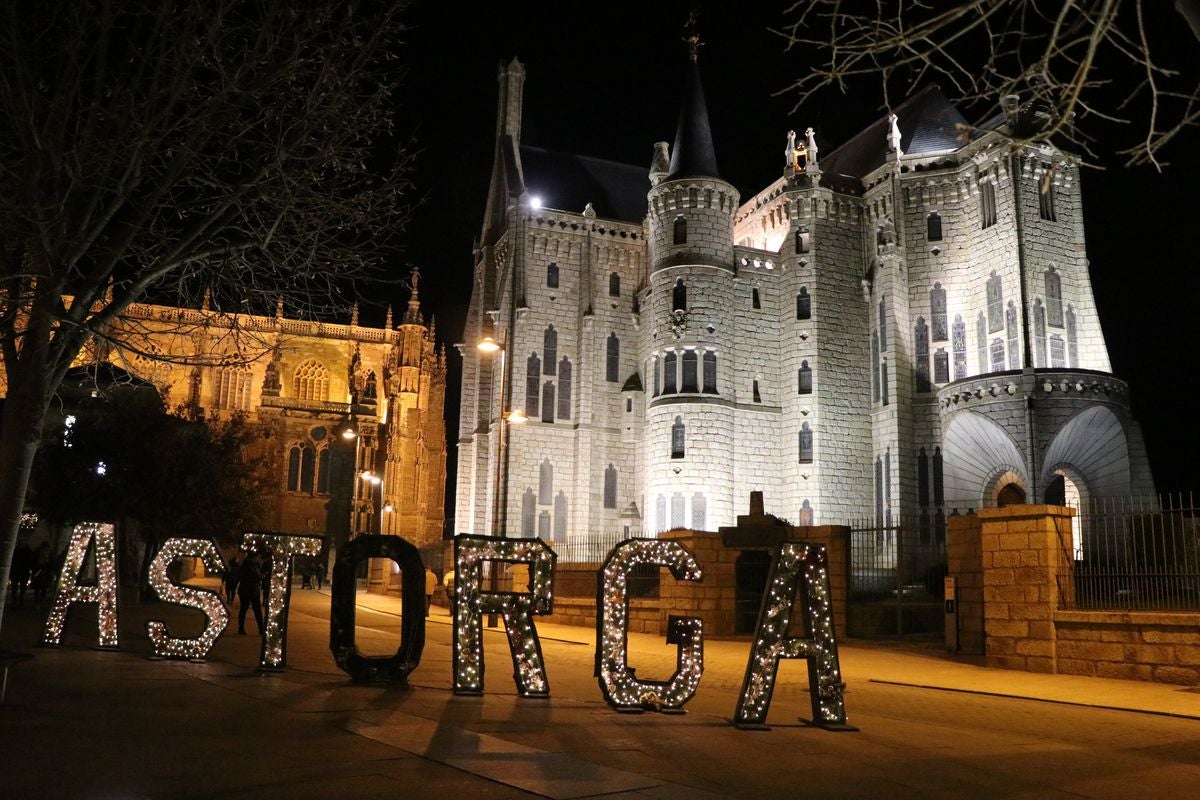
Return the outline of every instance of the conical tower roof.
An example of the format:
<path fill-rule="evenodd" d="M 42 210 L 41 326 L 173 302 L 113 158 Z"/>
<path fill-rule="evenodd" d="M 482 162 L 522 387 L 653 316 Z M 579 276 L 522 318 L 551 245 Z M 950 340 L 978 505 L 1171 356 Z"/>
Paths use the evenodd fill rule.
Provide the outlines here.
<path fill-rule="evenodd" d="M 689 177 L 701 177 L 720 178 L 718 171 L 704 92 L 700 77 L 695 47 L 687 66 L 684 90 L 667 180 Z"/>

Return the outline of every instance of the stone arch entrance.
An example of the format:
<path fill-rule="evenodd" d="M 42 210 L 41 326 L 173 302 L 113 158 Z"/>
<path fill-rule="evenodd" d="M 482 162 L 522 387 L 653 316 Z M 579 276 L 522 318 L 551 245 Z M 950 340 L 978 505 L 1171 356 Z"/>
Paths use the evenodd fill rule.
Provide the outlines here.
<path fill-rule="evenodd" d="M 1026 494 L 1024 489 L 1015 482 L 1010 482 L 1003 485 L 997 493 L 996 500 L 997 507 L 1022 504 L 1026 503 Z"/>

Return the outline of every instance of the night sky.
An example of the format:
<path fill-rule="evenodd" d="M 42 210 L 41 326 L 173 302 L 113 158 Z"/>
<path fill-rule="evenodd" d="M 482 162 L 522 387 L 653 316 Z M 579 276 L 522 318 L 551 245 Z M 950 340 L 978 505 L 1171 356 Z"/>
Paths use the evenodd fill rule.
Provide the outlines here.
<path fill-rule="evenodd" d="M 447 344 L 450 377 L 446 407 L 448 456 L 447 498 L 453 498 L 460 359 L 450 344 L 459 341 L 471 287 L 473 240 L 479 233 L 494 144 L 497 64 L 517 56 L 526 66 L 523 143 L 648 167 L 653 141 L 673 141 L 686 50 L 680 38 L 689 2 L 573 6 L 560 4 L 494 3 L 471 12 L 459 4 L 425 1 L 414 6 L 406 59 L 410 69 L 398 123 L 415 137 L 420 153 L 414 182 L 423 202 L 412 222 L 407 253 L 395 267 L 421 266 L 424 307 L 436 314 L 439 339 Z M 1194 248 L 1187 247 L 1195 203 L 1185 189 L 1200 176 L 1199 137 L 1191 134 L 1166 155 L 1173 162 L 1164 176 L 1148 168 L 1085 170 L 1083 180 L 1086 230 L 1093 285 L 1115 373 L 1129 383 L 1160 492 L 1200 488 L 1200 467 L 1191 455 L 1200 441 L 1188 415 L 1200 388 L 1185 332 L 1199 282 Z M 793 112 L 794 98 L 775 95 L 806 68 L 805 53 L 784 53 L 782 41 L 768 31 L 786 4 L 708 3 L 699 20 L 705 44 L 700 60 L 721 174 L 747 197 L 777 178 L 786 130 L 813 126 L 822 151 L 828 152 L 881 115 L 881 94 L 873 85 L 847 97 L 832 91 Z M 1185 34 L 1175 42 L 1181 52 L 1200 46 Z M 993 109 L 963 110 L 969 121 L 989 116 Z"/>

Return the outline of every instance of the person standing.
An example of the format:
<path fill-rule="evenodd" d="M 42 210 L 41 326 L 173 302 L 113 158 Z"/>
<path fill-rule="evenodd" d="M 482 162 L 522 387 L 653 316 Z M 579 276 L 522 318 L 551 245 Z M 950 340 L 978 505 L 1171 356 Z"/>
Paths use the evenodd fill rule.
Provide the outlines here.
<path fill-rule="evenodd" d="M 230 560 L 223 577 L 226 600 L 232 609 L 239 582 L 239 575 L 240 565 L 235 555 Z"/>
<path fill-rule="evenodd" d="M 426 567 L 424 576 L 425 578 L 425 594 L 426 598 L 425 615 L 426 617 L 430 616 L 432 595 L 436 589 L 438 581 L 436 574 L 428 567 Z"/>
<path fill-rule="evenodd" d="M 240 604 L 238 620 L 238 635 L 246 635 L 245 624 L 247 610 L 252 609 L 260 635 L 263 631 L 260 585 L 262 578 L 261 564 L 256 553 L 250 551 L 242 562 L 239 569 L 237 590 Z"/>

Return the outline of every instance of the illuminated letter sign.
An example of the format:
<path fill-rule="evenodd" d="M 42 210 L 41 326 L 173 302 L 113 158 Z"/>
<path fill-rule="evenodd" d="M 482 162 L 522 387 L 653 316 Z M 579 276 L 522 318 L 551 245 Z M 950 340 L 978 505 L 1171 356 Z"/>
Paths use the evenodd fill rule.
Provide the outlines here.
<path fill-rule="evenodd" d="M 357 683 L 404 683 L 407 677 L 419 664 L 425 640 L 425 583 L 424 566 L 417 548 L 397 535 L 361 535 L 350 541 L 339 550 L 333 572 L 330 638 L 330 647 L 337 665 Z M 370 558 L 387 558 L 399 565 L 402 573 L 401 642 L 397 651 L 393 656 L 364 657 L 358 650 L 355 641 L 356 574 L 358 564 Z"/>
<path fill-rule="evenodd" d="M 482 694 L 484 682 L 484 664 L 482 644 L 483 613 L 502 614 L 513 660 L 514 678 L 518 694 L 527 697 L 549 697 L 549 688 L 540 646 L 532 616 L 536 614 L 549 614 L 552 610 L 552 585 L 556 553 L 539 539 L 513 539 L 466 535 L 455 536 L 456 583 L 455 587 L 453 656 L 454 690 L 455 694 Z M 529 564 L 530 592 L 493 592 L 481 590 L 482 564 L 489 560 L 495 570 L 502 561 Z"/>
<path fill-rule="evenodd" d="M 192 639 L 171 638 L 165 622 L 154 620 L 147 621 L 147 630 L 155 655 L 164 658 L 204 659 L 227 626 L 230 612 L 215 591 L 196 587 L 182 586 L 173 582 L 168 575 L 169 566 L 179 558 L 196 557 L 201 558 L 208 574 L 221 576 L 225 565 L 214 543 L 210 540 L 171 538 L 166 541 L 150 566 L 149 580 L 159 599 L 201 611 L 207 617 L 204 629 L 199 637 Z"/>
<path fill-rule="evenodd" d="M 269 557 L 272 569 L 265 606 L 265 625 L 260 653 L 259 670 L 282 671 L 286 665 L 287 622 L 291 591 L 293 560 L 296 555 L 314 556 L 320 553 L 322 540 L 317 537 L 270 533 L 245 533 L 241 546 L 243 550 L 257 552 Z"/>
<path fill-rule="evenodd" d="M 640 564 L 665 565 L 677 580 L 700 581 L 701 570 L 694 556 L 679 542 L 669 540 L 631 539 L 618 544 L 611 552 L 602 569 L 598 573 L 596 675 L 605 700 L 616 709 L 625 711 L 647 709 L 655 710 L 680 709 L 695 693 L 703 671 L 703 645 L 701 619 L 670 616 L 668 642 L 678 645 L 676 670 L 668 681 L 639 681 L 627 664 L 628 596 L 628 577 L 632 568 Z"/>
<path fill-rule="evenodd" d="M 757 630 L 733 722 L 740 727 L 759 727 L 764 726 L 771 699 L 780 658 L 803 658 L 807 660 L 813 724 L 833 730 L 855 730 L 846 724 L 842 682 L 832 618 L 826 554 L 824 546 L 796 542 L 782 544 L 774 559 L 760 612 Z M 798 590 L 802 592 L 803 608 L 809 637 L 788 637 L 787 632 Z"/>
<path fill-rule="evenodd" d="M 71 605 L 75 603 L 94 603 L 98 604 L 99 630 L 99 648 L 119 648 L 117 573 L 113 525 L 104 523 L 82 523 L 75 526 L 67 550 L 64 564 L 59 577 L 53 605 L 42 636 L 41 644 L 45 646 L 60 646 L 66 618 Z M 79 584 L 79 578 L 89 547 L 94 541 L 96 586 L 87 586 Z"/>

